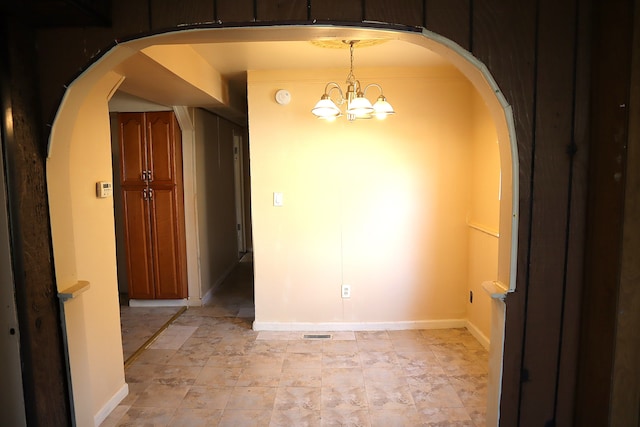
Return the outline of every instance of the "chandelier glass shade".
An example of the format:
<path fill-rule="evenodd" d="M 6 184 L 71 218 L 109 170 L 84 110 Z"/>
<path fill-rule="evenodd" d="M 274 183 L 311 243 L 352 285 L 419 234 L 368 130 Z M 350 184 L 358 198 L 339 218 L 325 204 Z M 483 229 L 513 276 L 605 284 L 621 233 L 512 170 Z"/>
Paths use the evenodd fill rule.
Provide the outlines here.
<path fill-rule="evenodd" d="M 344 93 L 337 82 L 330 82 L 326 84 L 324 92 L 320 100 L 311 111 L 316 117 L 326 120 L 334 120 L 339 117 L 344 116 L 339 106 L 346 104 L 346 114 L 347 120 L 352 121 L 359 119 L 370 119 L 374 117 L 379 119 L 383 119 L 390 115 L 395 113 L 394 109 L 389 103 L 384 96 L 382 88 L 379 84 L 375 83 L 369 84 L 363 88 L 360 83 L 355 77 L 353 72 L 354 46 L 358 41 L 344 41 L 349 44 L 350 52 L 350 71 L 346 79 L 347 88 Z M 366 92 L 371 88 L 377 88 L 380 93 L 374 105 L 366 98 Z M 333 92 L 337 92 L 338 96 L 335 101 L 331 97 Z"/>

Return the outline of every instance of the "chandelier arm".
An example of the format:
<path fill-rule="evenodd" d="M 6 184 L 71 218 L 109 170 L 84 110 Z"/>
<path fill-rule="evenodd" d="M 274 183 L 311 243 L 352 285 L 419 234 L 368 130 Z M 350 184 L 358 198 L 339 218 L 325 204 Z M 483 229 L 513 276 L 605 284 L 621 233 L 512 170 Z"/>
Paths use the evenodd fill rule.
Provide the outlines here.
<path fill-rule="evenodd" d="M 344 95 L 342 90 L 339 85 L 335 82 L 328 82 L 325 87 L 324 94 L 328 97 L 330 98 L 331 94 L 332 91 L 337 90 L 340 95 L 340 97 L 338 100 L 338 104 L 342 105 L 345 101 Z"/>
<path fill-rule="evenodd" d="M 365 96 L 367 91 L 370 87 L 376 87 L 380 91 L 380 95 L 383 96 L 383 91 L 382 86 L 376 83 L 371 83 L 367 85 L 362 92 Z"/>

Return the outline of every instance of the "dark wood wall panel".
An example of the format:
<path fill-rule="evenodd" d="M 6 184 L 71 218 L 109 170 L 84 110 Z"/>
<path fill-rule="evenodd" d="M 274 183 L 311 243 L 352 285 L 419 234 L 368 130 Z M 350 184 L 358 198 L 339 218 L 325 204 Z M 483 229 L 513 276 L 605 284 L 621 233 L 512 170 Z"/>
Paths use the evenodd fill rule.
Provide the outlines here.
<path fill-rule="evenodd" d="M 119 18 L 113 20 L 111 28 L 112 34 L 116 35 L 121 38 L 130 35 L 147 32 L 151 29 L 151 25 L 149 21 L 150 17 L 150 7 L 149 0 L 111 0 L 112 15 Z"/>
<path fill-rule="evenodd" d="M 633 2 L 627 0 L 595 1 L 594 11 L 593 50 L 591 97 L 592 101 L 588 212 L 587 245 L 580 353 L 576 402 L 576 425 L 610 425 L 610 416 L 613 403 L 611 399 L 614 369 L 616 334 L 621 266 L 621 256 L 624 216 L 625 169 L 629 119 L 628 115 L 632 36 Z M 632 411 L 634 407 L 627 407 L 626 411 Z"/>
<path fill-rule="evenodd" d="M 470 25 L 471 19 L 471 0 L 425 0 L 425 27 L 429 30 L 444 36 L 454 41 L 467 50 L 472 50 L 471 41 L 471 34 L 472 30 Z"/>
<path fill-rule="evenodd" d="M 227 22 L 250 22 L 255 20 L 256 12 L 254 9 L 254 0 L 216 0 L 216 19 L 224 23 Z"/>
<path fill-rule="evenodd" d="M 48 124 L 52 121 L 59 106 L 66 87 L 89 65 L 115 44 L 117 39 L 130 37 L 141 32 L 136 28 L 145 28 L 148 14 L 145 12 L 137 18 L 142 19 L 140 25 L 135 25 L 131 20 L 125 33 L 117 33 L 110 27 L 67 28 L 44 30 L 37 33 L 38 63 L 40 70 L 47 70 L 40 73 L 40 89 L 42 96 L 41 104 L 44 117 Z M 79 46 L 73 50 L 64 46 Z M 119 0 L 114 3 L 127 1 Z"/>
<path fill-rule="evenodd" d="M 590 22 L 591 8 L 589 2 L 577 2 L 576 58 L 573 135 L 573 157 L 571 187 L 571 199 L 567 248 L 566 283 L 562 337 L 563 337 L 558 374 L 556 426 L 574 426 L 574 407 L 577 372 L 577 363 L 579 351 L 580 323 L 584 277 L 584 252 L 585 244 L 587 185 L 589 138 L 589 85 L 590 53 L 588 40 L 590 39 L 592 27 Z"/>
<path fill-rule="evenodd" d="M 300 21 L 307 20 L 309 11 L 308 8 L 307 0 L 292 0 L 288 1 L 284 0 L 257 0 L 256 5 L 256 19 L 259 21 Z"/>
<path fill-rule="evenodd" d="M 575 5 L 568 1 L 541 0 L 539 4 L 537 50 L 535 129 L 532 196 L 539 203 L 534 203 L 532 208 L 529 282 L 527 290 L 527 314 L 526 318 L 523 368 L 529 372 L 529 380 L 522 384 L 521 421 L 525 420 L 532 425 L 547 425 L 555 419 L 556 385 L 560 347 L 564 291 L 569 199 L 571 172 L 574 86 L 575 30 Z M 545 353 L 531 352 L 532 348 L 545 348 Z"/>
<path fill-rule="evenodd" d="M 474 3 L 472 22 L 473 53 L 486 64 L 507 99 L 512 105 L 517 136 L 519 163 L 519 217 L 517 277 L 517 291 L 507 296 L 507 319 L 505 331 L 505 353 L 509 356 L 504 358 L 503 367 L 502 399 L 500 407 L 501 426 L 518 426 L 522 349 L 529 264 L 530 223 L 532 162 L 533 154 L 533 126 L 535 83 L 535 52 L 536 6 L 533 0 L 518 2 L 507 2 L 496 0 L 488 0 Z"/>
<path fill-rule="evenodd" d="M 632 47 L 631 86 L 629 101 L 629 122 L 627 151 L 625 200 L 622 245 L 622 252 L 618 309 L 619 316 L 616 327 L 616 339 L 612 381 L 612 391 L 611 426 L 640 426 L 640 367 L 638 363 L 640 359 L 640 199 L 640 8 L 636 7 L 634 16 L 635 28 Z"/>
<path fill-rule="evenodd" d="M 36 1 L 12 2 L 15 3 L 27 3 L 31 12 L 30 23 L 37 27 L 47 27 L 51 26 L 66 27 L 71 27 L 104 26 L 109 25 L 111 17 L 110 0 L 76 0 L 72 1 L 56 0 L 38 0 Z M 8 1 L 2 3 L 13 3 Z"/>
<path fill-rule="evenodd" d="M 387 0 L 366 0 L 364 14 L 364 19 L 368 21 L 375 21 L 415 26 L 424 26 L 424 0 L 398 0 L 391 2 Z"/>
<path fill-rule="evenodd" d="M 60 325 L 59 306 L 51 256 L 50 224 L 45 177 L 45 155 L 37 87 L 34 35 L 27 22 L 21 22 L 20 18 L 1 16 L 0 21 L 0 105 L 2 113 L 2 140 L 0 146 L 4 151 L 5 165 L 0 166 L 0 172 L 6 174 L 11 253 L 20 333 L 20 353 L 23 366 L 22 376 L 27 424 L 35 426 L 70 426 L 70 414 L 63 342 Z M 13 286 L 4 282 L 1 286 Z"/>
<path fill-rule="evenodd" d="M 357 22 L 361 21 L 363 17 L 362 0 L 311 0 L 310 18 L 314 20 L 352 21 Z"/>
<path fill-rule="evenodd" d="M 80 73 L 83 65 L 90 62 L 92 54 L 100 49 L 95 46 L 87 48 L 87 43 L 93 44 L 86 40 L 85 29 L 81 28 L 64 28 L 62 29 L 46 30 L 39 32 L 37 39 L 37 46 L 39 53 L 38 61 L 40 69 L 47 71 L 40 74 L 40 90 L 42 98 L 43 113 L 46 120 L 52 121 L 58 108 L 65 89 L 65 85 L 70 83 L 72 79 Z M 60 46 L 76 46 L 80 39 L 85 47 L 81 49 L 60 49 Z"/>
<path fill-rule="evenodd" d="M 149 18 L 152 29 L 159 29 L 175 27 L 181 24 L 191 24 L 195 22 L 212 22 L 214 19 L 214 3 L 210 0 L 182 0 L 178 1 L 170 0 L 148 0 L 150 4 Z"/>
<path fill-rule="evenodd" d="M 152 14 L 152 0 L 112 0 L 112 15 L 118 19 L 113 19 L 112 26 L 108 27 L 54 28 L 38 31 L 36 40 L 39 68 L 47 71 L 40 73 L 40 89 L 42 97 L 41 101 L 44 118 L 48 122 L 52 121 L 64 93 L 65 85 L 69 84 L 92 60 L 114 44 L 116 40 L 129 38 L 141 33 L 145 33 L 151 30 L 150 21 Z M 194 16 L 195 22 L 199 22 Z"/>

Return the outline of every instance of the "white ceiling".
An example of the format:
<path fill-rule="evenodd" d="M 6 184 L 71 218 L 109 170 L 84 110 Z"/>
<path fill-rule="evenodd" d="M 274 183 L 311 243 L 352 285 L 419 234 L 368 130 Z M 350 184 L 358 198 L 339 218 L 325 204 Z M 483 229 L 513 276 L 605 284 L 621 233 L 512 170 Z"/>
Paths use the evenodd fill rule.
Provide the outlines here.
<path fill-rule="evenodd" d="M 246 96 L 246 71 L 251 70 L 340 68 L 349 69 L 349 45 L 337 40 L 327 42 L 328 47 L 322 47 L 309 41 L 254 41 L 185 43 L 185 48 L 190 47 L 222 75 L 239 94 Z M 120 90 L 136 96 L 163 105 L 192 105 L 207 108 L 207 102 L 203 99 L 204 93 L 196 88 L 191 87 L 172 73 L 166 72 L 154 73 L 154 79 L 149 80 L 150 68 L 154 66 L 154 62 L 140 53 L 117 66 L 116 70 L 127 77 Z M 363 67 L 426 67 L 445 66 L 449 63 L 439 55 L 421 46 L 400 40 L 388 39 L 372 45 L 367 42 L 356 44 L 354 52 L 354 72 Z M 114 102 L 118 101 L 117 93 Z"/>
<path fill-rule="evenodd" d="M 306 41 L 268 41 L 266 42 L 250 42 L 191 44 L 192 48 L 223 75 L 230 76 L 249 70 L 280 69 L 309 69 L 349 67 L 349 44 L 339 43 L 330 44 L 335 48 L 321 47 Z M 363 46 L 355 45 L 354 54 L 354 68 L 363 67 L 425 67 L 443 65 L 447 62 L 437 54 L 417 45 L 397 40 L 388 40 L 374 46 Z"/>

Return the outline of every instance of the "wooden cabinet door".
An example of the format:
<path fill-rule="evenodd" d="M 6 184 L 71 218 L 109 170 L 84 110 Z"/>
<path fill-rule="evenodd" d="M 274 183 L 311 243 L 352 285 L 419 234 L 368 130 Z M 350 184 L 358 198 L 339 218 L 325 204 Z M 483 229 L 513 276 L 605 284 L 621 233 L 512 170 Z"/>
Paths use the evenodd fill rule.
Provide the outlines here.
<path fill-rule="evenodd" d="M 151 171 L 150 184 L 158 184 L 167 185 L 176 183 L 176 151 L 174 133 L 174 129 L 176 125 L 174 114 L 170 112 L 153 112 L 147 113 L 147 148 L 149 164 L 147 168 Z"/>
<path fill-rule="evenodd" d="M 147 170 L 146 126 L 144 113 L 121 113 L 119 116 L 119 128 L 121 185 L 145 185 L 145 180 L 142 172 Z"/>
<path fill-rule="evenodd" d="M 142 113 L 120 113 L 121 182 L 123 197 L 129 285 L 129 297 L 136 299 L 179 299 L 188 297 L 186 274 L 186 254 L 184 234 L 184 209 L 182 185 L 182 156 L 181 136 L 175 116 L 172 111 Z"/>
<path fill-rule="evenodd" d="M 152 196 L 150 201 L 151 209 L 151 227 L 155 284 L 155 294 L 157 299 L 177 299 L 187 297 L 186 282 L 184 278 L 184 260 L 182 256 L 181 245 L 183 245 L 179 207 L 176 199 L 178 191 L 172 186 L 163 187 L 155 186 L 150 189 Z"/>
<path fill-rule="evenodd" d="M 152 263 L 152 244 L 149 231 L 150 212 L 148 200 L 145 200 L 144 192 L 149 191 L 143 186 L 122 188 L 125 225 L 125 241 L 128 275 L 129 298 L 138 299 L 151 299 L 155 297 L 153 272 L 151 267 Z"/>

